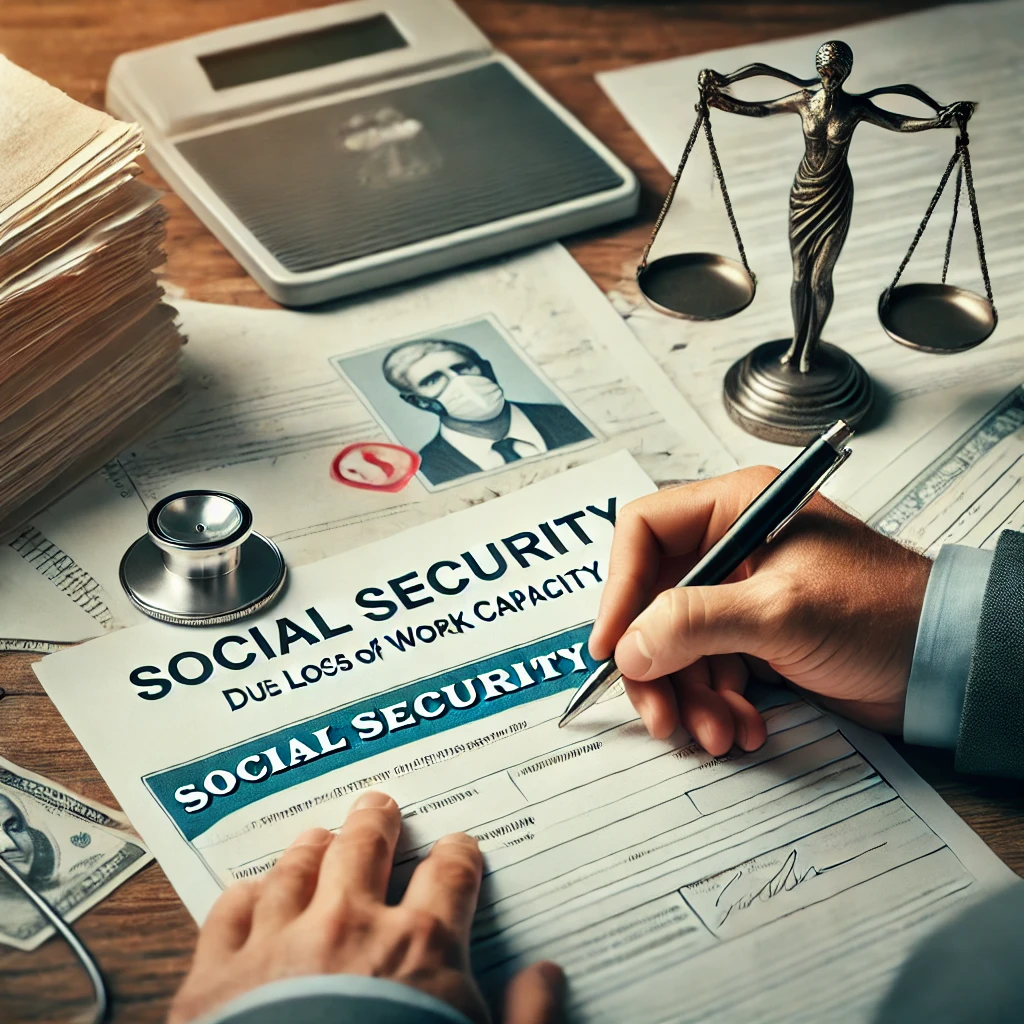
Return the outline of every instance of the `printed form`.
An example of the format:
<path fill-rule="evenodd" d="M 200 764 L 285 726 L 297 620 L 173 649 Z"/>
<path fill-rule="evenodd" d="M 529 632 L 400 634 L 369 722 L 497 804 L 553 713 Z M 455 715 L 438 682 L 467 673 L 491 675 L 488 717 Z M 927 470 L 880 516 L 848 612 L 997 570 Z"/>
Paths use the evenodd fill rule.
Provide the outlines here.
<path fill-rule="evenodd" d="M 994 549 L 1004 529 L 1024 530 L 1024 390 L 1017 388 L 969 425 L 971 406 L 961 407 L 884 471 L 867 487 L 852 496 L 853 503 L 866 507 L 881 494 L 893 494 L 869 520 L 876 530 L 935 557 L 944 543 Z M 924 462 L 925 468 L 912 476 L 915 467 Z"/>
<path fill-rule="evenodd" d="M 148 623 L 49 656 L 35 670 L 192 913 L 200 922 L 226 884 L 266 872 L 297 833 L 314 825 L 338 828 L 355 796 L 371 787 L 390 793 L 403 808 L 405 827 L 396 862 L 397 888 L 434 839 L 458 829 L 479 837 L 487 866 L 473 940 L 474 964 L 486 992 L 495 992 L 515 969 L 540 956 L 563 964 L 571 982 L 570 1019 L 582 1021 L 866 1020 L 916 939 L 964 901 L 1010 881 L 1013 875 L 884 742 L 776 689 L 765 694 L 768 740 L 761 750 L 712 758 L 682 732 L 666 741 L 650 740 L 621 690 L 561 731 L 556 724 L 570 694 L 594 666 L 585 646 L 605 575 L 614 519 L 626 502 L 654 489 L 649 478 L 625 451 L 458 514 L 295 571 L 283 600 L 251 620 L 200 630 Z"/>

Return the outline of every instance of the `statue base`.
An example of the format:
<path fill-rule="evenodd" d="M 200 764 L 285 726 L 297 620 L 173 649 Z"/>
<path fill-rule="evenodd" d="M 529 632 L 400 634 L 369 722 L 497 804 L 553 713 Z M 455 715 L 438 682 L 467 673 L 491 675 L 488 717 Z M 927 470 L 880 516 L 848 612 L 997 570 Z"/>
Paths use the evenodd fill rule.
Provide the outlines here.
<path fill-rule="evenodd" d="M 807 374 L 783 364 L 781 359 L 791 343 L 788 338 L 761 344 L 729 368 L 724 381 L 724 402 L 730 418 L 747 432 L 764 440 L 793 445 L 806 445 L 839 418 L 854 428 L 869 412 L 872 402 L 871 380 L 859 363 L 840 348 L 823 342 L 819 344 L 814 365 Z"/>

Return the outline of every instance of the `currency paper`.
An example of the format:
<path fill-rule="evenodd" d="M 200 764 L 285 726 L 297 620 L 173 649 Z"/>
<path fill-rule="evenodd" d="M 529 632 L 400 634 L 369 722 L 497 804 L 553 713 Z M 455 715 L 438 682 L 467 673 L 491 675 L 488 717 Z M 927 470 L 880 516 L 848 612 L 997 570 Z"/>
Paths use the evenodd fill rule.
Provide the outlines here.
<path fill-rule="evenodd" d="M 894 489 L 894 493 L 868 520 L 879 531 L 934 557 L 945 543 L 993 549 L 1004 529 L 1024 530 L 1024 390 L 1017 388 L 967 426 L 963 422 L 967 407 L 961 407 L 871 483 L 851 499 L 856 504 L 868 505 L 879 493 Z M 916 473 L 916 467 L 925 461 L 925 452 L 932 455 L 924 469 Z"/>
<path fill-rule="evenodd" d="M 823 337 L 852 353 L 874 378 L 876 409 L 853 443 L 858 456 L 831 481 L 826 493 L 846 500 L 962 404 L 972 405 L 994 386 L 1004 391 L 1024 378 L 1024 292 L 1019 285 L 1024 208 L 1019 168 L 1024 158 L 1024 137 L 1019 129 L 1019 90 L 1024 32 L 1024 2 L 1009 0 L 944 6 L 877 22 L 616 70 L 599 76 L 602 86 L 666 168 L 674 173 L 693 121 L 697 74 L 706 66 L 725 73 L 757 60 L 805 77 L 814 75 L 814 50 L 829 37 L 850 43 L 856 59 L 847 87 L 854 92 L 911 81 L 944 104 L 965 98 L 979 103 L 970 125 L 970 150 L 999 323 L 991 338 L 974 351 L 951 356 L 924 354 L 896 344 L 885 335 L 877 316 L 879 295 L 891 283 L 953 151 L 955 132 L 943 129 L 901 136 L 867 124 L 857 127 L 849 157 L 856 191 L 851 228 L 835 272 L 835 304 Z M 615 301 L 633 329 L 740 464 L 785 464 L 793 449 L 753 439 L 728 419 L 722 403 L 722 380 L 730 365 L 759 343 L 791 336 L 788 196 L 804 145 L 799 121 L 790 115 L 755 119 L 712 110 L 713 131 L 738 223 L 757 282 L 757 295 L 747 311 L 720 323 L 681 322 L 649 309 L 633 288 Z M 736 250 L 703 139 L 698 140 L 652 258 L 674 251 L 720 251 L 735 258 Z M 952 180 L 902 280 L 939 281 L 952 207 Z M 983 293 L 970 215 L 965 194 L 954 243 L 949 282 Z M 734 87 L 740 99 L 763 99 L 792 91 L 786 83 L 754 78 Z M 904 113 L 931 116 L 927 107 L 898 96 L 878 96 L 874 102 Z"/>
<path fill-rule="evenodd" d="M 614 518 L 627 501 L 652 490 L 652 482 L 627 453 L 620 453 L 395 537 L 297 570 L 283 601 L 248 622 L 200 631 L 153 624 L 114 633 L 44 659 L 35 671 L 199 921 L 225 885 L 267 871 L 290 840 L 308 826 L 338 827 L 357 794 L 371 787 L 391 793 L 403 808 L 404 828 L 395 871 L 399 889 L 431 842 L 451 830 L 469 830 L 481 840 L 487 867 L 473 938 L 473 964 L 489 993 L 527 961 L 545 956 L 565 965 L 572 986 L 572 1019 L 587 1021 L 865 1020 L 916 939 L 965 900 L 1010 880 L 1010 872 L 883 741 L 836 720 L 781 689 L 764 701 L 770 735 L 762 750 L 711 758 L 686 735 L 651 741 L 620 690 L 562 731 L 556 725 L 568 697 L 594 666 L 585 647 L 606 570 Z"/>
<path fill-rule="evenodd" d="M 236 494 L 252 506 L 256 529 L 277 541 L 291 565 L 301 565 L 492 498 L 624 447 L 628 448 L 658 484 L 727 472 L 736 464 L 625 326 L 590 279 L 561 246 L 553 246 L 436 278 L 430 282 L 317 312 L 266 311 L 188 302 L 178 302 L 188 343 L 183 358 L 187 395 L 181 410 L 37 519 L 10 546 L 19 558 L 0 557 L 0 637 L 71 641 L 142 621 L 121 591 L 117 569 L 123 552 L 145 530 L 147 509 L 173 491 L 207 486 Z M 467 359 L 478 358 L 513 411 L 523 440 L 506 463 L 487 441 L 440 431 L 436 396 L 411 395 L 397 374 L 385 377 L 384 362 L 411 342 L 433 339 L 456 342 Z M 44 576 L 61 617 L 48 617 L 21 601 L 28 575 Z M 418 473 L 386 472 L 411 467 L 414 455 L 422 458 Z M 473 417 L 474 395 L 459 399 Z M 73 603 L 83 614 L 70 623 Z"/>
<path fill-rule="evenodd" d="M 131 831 L 124 816 L 100 804 L 82 798 L 50 780 L 22 768 L 0 757 L 0 856 L 58 911 L 65 920 L 74 921 L 153 859 L 151 855 Z M 31 951 L 55 933 L 34 906 L 4 877 L 0 876 L 0 943 Z"/>

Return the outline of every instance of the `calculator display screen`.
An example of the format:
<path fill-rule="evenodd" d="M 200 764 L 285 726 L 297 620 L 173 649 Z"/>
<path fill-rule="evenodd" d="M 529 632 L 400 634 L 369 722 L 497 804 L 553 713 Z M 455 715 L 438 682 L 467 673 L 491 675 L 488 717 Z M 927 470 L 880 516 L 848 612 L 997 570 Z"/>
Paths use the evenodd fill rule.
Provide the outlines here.
<path fill-rule="evenodd" d="M 388 16 L 381 14 L 372 17 L 211 54 L 199 56 L 199 61 L 215 91 L 238 86 L 405 47 L 409 45 Z"/>

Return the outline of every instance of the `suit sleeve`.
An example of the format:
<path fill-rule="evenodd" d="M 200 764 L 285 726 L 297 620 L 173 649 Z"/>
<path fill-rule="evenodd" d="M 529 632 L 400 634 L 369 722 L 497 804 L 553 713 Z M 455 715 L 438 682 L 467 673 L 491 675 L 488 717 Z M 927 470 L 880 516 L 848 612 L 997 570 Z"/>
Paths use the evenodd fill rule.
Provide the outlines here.
<path fill-rule="evenodd" d="M 961 772 L 1002 776 L 1024 779 L 1024 534 L 1004 530 L 998 542 L 987 581 L 963 704 L 956 750 L 956 768 Z"/>
<path fill-rule="evenodd" d="M 378 978 L 349 975 L 317 975 L 276 981 L 245 993 L 209 1014 L 197 1019 L 194 1024 L 320 1024 L 472 1024 L 467 1018 L 447 1003 L 403 984 Z"/>
<path fill-rule="evenodd" d="M 1024 1021 L 1024 986 L 1021 979 L 1021 964 L 1024 959 L 1024 884 L 1018 883 L 993 895 L 956 917 L 922 943 L 901 970 L 875 1018 L 874 1024 L 1001 1024 Z"/>

